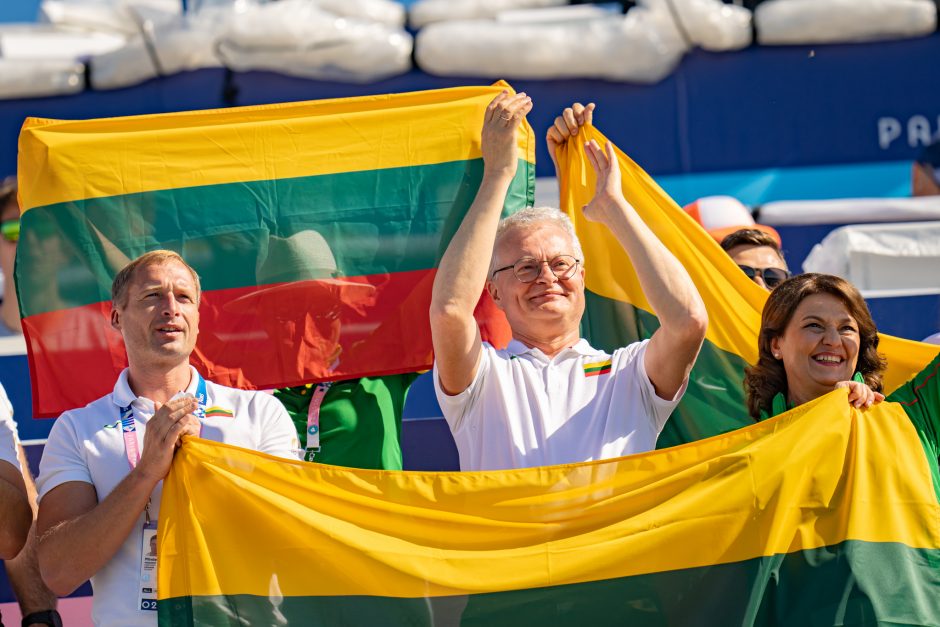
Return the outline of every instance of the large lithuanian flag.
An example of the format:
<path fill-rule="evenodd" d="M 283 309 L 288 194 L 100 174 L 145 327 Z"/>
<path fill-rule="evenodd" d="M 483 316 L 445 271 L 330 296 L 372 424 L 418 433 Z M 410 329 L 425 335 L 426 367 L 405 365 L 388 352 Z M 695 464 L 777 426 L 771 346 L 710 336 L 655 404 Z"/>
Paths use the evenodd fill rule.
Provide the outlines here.
<path fill-rule="evenodd" d="M 940 625 L 940 510 L 921 443 L 900 405 L 888 402 L 864 413 L 850 408 L 842 389 L 764 423 L 691 444 L 613 460 L 508 471 L 453 473 L 368 471 L 282 460 L 206 440 L 188 439 L 179 452 L 164 487 L 160 521 L 158 605 L 160 625 L 339 625 L 384 626 L 478 625 L 487 627 L 645 625 Z"/>
<path fill-rule="evenodd" d="M 705 344 L 693 369 L 688 390 L 658 440 L 658 448 L 697 440 L 751 424 L 746 409 L 742 383 L 746 364 L 756 362 L 760 316 L 768 292 L 747 279 L 715 241 L 666 194 L 634 161 L 617 149 L 625 197 L 688 271 L 708 309 L 709 323 Z M 595 177 L 583 151 L 583 143 L 594 138 L 603 146 L 608 140 L 594 127 L 587 127 L 560 149 L 561 208 L 573 219 L 585 253 L 587 309 L 581 331 L 595 346 L 609 350 L 652 335 L 660 324 L 643 294 L 626 253 L 605 226 L 585 220 L 580 210 L 594 195 Z M 890 393 L 925 367 L 937 353 L 937 347 L 881 334 L 880 350 L 889 360 L 885 378 L 885 393 Z"/>
<path fill-rule="evenodd" d="M 242 388 L 263 388 L 428 369 L 432 363 L 428 310 L 434 267 L 473 199 L 483 172 L 479 141 L 484 109 L 505 84 L 383 96 L 82 121 L 27 119 L 20 137 L 19 172 L 23 214 L 16 277 L 31 372 L 35 415 L 52 416 L 108 393 L 126 360 L 121 338 L 109 325 L 111 280 L 124 263 L 151 249 L 178 250 L 202 278 L 201 330 L 192 362 L 211 381 Z M 520 166 L 506 205 L 509 212 L 531 204 L 534 191 L 534 138 L 527 124 L 519 139 Z M 478 313 L 486 335 L 499 344 L 508 339 L 501 314 L 483 300 Z"/>

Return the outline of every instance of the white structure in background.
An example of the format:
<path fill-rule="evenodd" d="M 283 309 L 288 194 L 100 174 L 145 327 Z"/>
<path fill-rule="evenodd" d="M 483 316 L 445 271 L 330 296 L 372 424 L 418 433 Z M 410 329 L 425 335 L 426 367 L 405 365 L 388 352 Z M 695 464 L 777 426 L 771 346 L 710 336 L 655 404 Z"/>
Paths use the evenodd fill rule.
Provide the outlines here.
<path fill-rule="evenodd" d="M 759 218 L 762 223 L 778 226 L 849 224 L 831 232 L 821 243 L 815 246 L 803 264 L 803 271 L 836 274 L 856 284 L 866 297 L 940 292 L 940 196 L 934 197 L 843 199 L 808 201 L 783 201 L 768 203 L 759 208 Z"/>
<path fill-rule="evenodd" d="M 878 198 L 778 201 L 766 203 L 759 208 L 759 219 L 762 223 L 778 226 L 888 222 L 904 222 L 934 220 L 940 220 L 940 196 L 935 197 L 891 198 Z"/>
<path fill-rule="evenodd" d="M 90 80 L 95 89 L 110 89 L 134 85 L 154 77 L 203 68 L 221 67 L 225 63 L 238 70 L 263 69 L 302 76 L 364 83 L 410 70 L 413 39 L 404 29 L 406 17 L 404 6 L 393 0 L 285 0 L 268 4 L 257 0 L 190 0 L 191 13 L 182 14 L 180 0 L 43 0 L 40 12 L 45 24 L 0 25 L 0 98 L 38 97 L 79 92 L 85 87 L 84 60 L 91 66 Z"/>
<path fill-rule="evenodd" d="M 754 13 L 758 42 L 762 44 L 790 44 L 860 42 L 928 35 L 936 30 L 938 5 L 932 0 L 769 0 L 757 6 Z"/>
<path fill-rule="evenodd" d="M 833 230 L 820 244 L 815 246 L 803 264 L 804 271 L 834 274 L 849 280 L 866 294 L 877 291 L 919 290 L 940 290 L 940 221 L 926 222 L 850 225 Z"/>
<path fill-rule="evenodd" d="M 409 19 L 411 27 L 416 30 L 434 22 L 494 18 L 502 12 L 513 10 L 563 6 L 568 4 L 568 0 L 418 0 L 409 6 Z"/>
<path fill-rule="evenodd" d="M 182 15 L 177 12 L 165 13 L 150 11 L 138 15 L 139 26 L 137 32 L 128 38 L 124 46 L 107 53 L 93 56 L 90 60 L 91 73 L 90 82 L 95 89 L 112 89 L 134 85 L 158 76 L 168 75 L 183 71 L 222 66 L 215 53 L 215 41 L 218 32 L 225 28 L 235 11 L 235 5 L 224 6 L 207 6 L 196 13 Z"/>
<path fill-rule="evenodd" d="M 201 68 L 226 66 L 236 70 L 266 70 L 306 77 L 355 82 L 368 82 L 408 71 L 411 66 L 412 37 L 403 29 L 405 15 L 402 6 L 390 0 L 284 0 L 271 3 L 239 0 L 233 3 L 204 3 L 196 12 L 166 20 L 151 21 L 122 49 L 92 58 L 91 84 L 100 90 L 135 84 L 156 76 Z"/>
<path fill-rule="evenodd" d="M 423 70 L 433 74 L 451 76 L 500 76 L 508 78 L 596 78 L 647 83 L 657 82 L 668 75 L 693 45 L 712 50 L 731 50 L 743 48 L 751 43 L 751 12 L 743 7 L 725 4 L 718 0 L 641 0 L 640 4 L 624 15 L 592 6 L 574 6 L 501 13 L 489 20 L 461 20 L 432 23 L 418 33 L 416 44 L 416 61 Z"/>
<path fill-rule="evenodd" d="M 148 20 L 165 20 L 181 13 L 182 7 L 180 0 L 43 0 L 40 6 L 39 19 L 63 30 L 108 33 L 130 37 L 136 35 L 139 31 L 141 22 Z"/>
<path fill-rule="evenodd" d="M 358 17 L 342 17 L 323 9 L 320 5 L 339 4 L 338 0 L 323 1 L 305 0 L 282 0 L 272 3 L 252 6 L 234 16 L 218 35 L 216 53 L 226 66 L 236 70 L 268 70 L 310 78 L 356 82 L 369 82 L 406 72 L 411 68 L 412 36 L 403 30 L 404 12 L 383 17 L 393 18 L 398 24 L 362 19 Z M 377 13 L 378 0 L 361 3 L 363 12 L 353 11 L 356 3 L 345 0 L 345 15 Z"/>

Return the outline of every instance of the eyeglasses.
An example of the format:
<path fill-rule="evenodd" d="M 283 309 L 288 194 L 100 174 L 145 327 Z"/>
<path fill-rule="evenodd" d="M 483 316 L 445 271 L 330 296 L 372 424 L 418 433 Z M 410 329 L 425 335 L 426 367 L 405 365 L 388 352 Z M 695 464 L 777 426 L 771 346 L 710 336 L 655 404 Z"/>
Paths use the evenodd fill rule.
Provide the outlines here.
<path fill-rule="evenodd" d="M 559 255 L 550 260 L 538 260 L 531 257 L 524 257 L 518 260 L 513 264 L 494 270 L 491 277 L 495 277 L 497 273 L 511 268 L 515 277 L 521 282 L 528 283 L 535 281 L 540 275 L 542 264 L 547 264 L 553 275 L 560 280 L 570 279 L 575 273 L 581 261 L 569 255 Z"/>
<path fill-rule="evenodd" d="M 757 276 L 761 277 L 765 285 L 771 289 L 791 276 L 790 272 L 786 270 L 778 268 L 756 268 L 744 265 L 737 265 L 746 275 L 749 279 L 754 280 Z"/>
<path fill-rule="evenodd" d="M 18 241 L 20 232 L 20 224 L 18 219 L 3 221 L 0 225 L 0 233 L 4 239 L 11 243 L 15 243 Z"/>

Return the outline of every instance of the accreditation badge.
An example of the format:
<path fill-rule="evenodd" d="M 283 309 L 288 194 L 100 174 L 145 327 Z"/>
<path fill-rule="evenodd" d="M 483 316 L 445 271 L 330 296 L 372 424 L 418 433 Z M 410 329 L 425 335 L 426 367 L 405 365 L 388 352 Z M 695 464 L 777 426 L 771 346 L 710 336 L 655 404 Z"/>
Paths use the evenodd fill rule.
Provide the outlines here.
<path fill-rule="evenodd" d="M 141 558 L 139 578 L 139 610 L 146 611 L 157 611 L 157 524 L 153 522 L 148 522 L 143 525 L 141 539 Z"/>

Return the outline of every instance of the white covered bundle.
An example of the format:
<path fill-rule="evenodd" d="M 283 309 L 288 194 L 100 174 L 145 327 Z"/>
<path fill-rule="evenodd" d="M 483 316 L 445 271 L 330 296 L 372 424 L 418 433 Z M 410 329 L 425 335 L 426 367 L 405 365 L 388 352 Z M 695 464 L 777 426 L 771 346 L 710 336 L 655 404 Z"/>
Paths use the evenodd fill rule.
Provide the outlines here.
<path fill-rule="evenodd" d="M 617 14 L 578 20 L 564 19 L 541 21 L 534 17 L 527 22 L 519 19 L 467 20 L 431 24 L 419 32 L 416 44 L 416 59 L 421 68 L 432 74 L 463 76 L 497 75 L 509 78 L 596 78 L 646 83 L 657 82 L 670 74 L 691 45 L 698 45 L 713 50 L 735 49 L 747 46 L 751 39 L 751 12 L 741 7 L 724 5 L 720 0 L 674 0 L 675 12 L 662 0 L 648 0 L 628 12 L 625 16 Z M 676 13 L 685 13 L 686 21 L 677 22 Z M 553 8 L 553 16 L 563 16 L 563 11 Z"/>
<path fill-rule="evenodd" d="M 418 0 L 409 7 L 409 18 L 412 28 L 418 29 L 435 22 L 494 18 L 500 13 L 507 10 L 562 6 L 568 4 L 568 0 Z"/>
<path fill-rule="evenodd" d="M 232 20 L 218 40 L 218 53 L 228 67 L 238 70 L 269 70 L 303 77 L 358 82 L 369 82 L 408 71 L 411 67 L 412 37 L 400 27 L 392 27 L 380 22 L 344 18 L 323 10 L 314 0 L 284 0 L 274 3 L 252 7 Z"/>
<path fill-rule="evenodd" d="M 762 44 L 795 44 L 818 43 L 859 42 L 927 35 L 935 31 L 937 26 L 937 5 L 931 0 L 768 0 L 754 9 L 758 40 Z"/>
<path fill-rule="evenodd" d="M 725 51 L 745 48 L 752 43 L 752 12 L 744 7 L 726 4 L 718 0 L 671 0 L 674 11 L 670 11 L 676 27 L 680 29 L 691 45 L 712 51 Z M 647 5 L 659 11 L 669 10 L 667 0 L 645 0 Z"/>
<path fill-rule="evenodd" d="M 100 32 L 61 28 L 53 25 L 52 24 L 0 24 L 0 56 L 6 59 L 76 61 L 121 47 L 127 39 L 124 35 L 111 32 Z"/>
<path fill-rule="evenodd" d="M 117 50 L 93 57 L 91 61 L 91 84 L 96 89 L 111 89 L 130 86 L 161 75 L 169 75 L 183 71 L 221 66 L 215 51 L 217 37 L 233 13 L 230 8 L 208 8 L 194 15 L 190 14 L 176 17 L 169 21 L 156 24 L 149 22 L 143 23 L 140 33 L 129 39 L 125 46 Z"/>
<path fill-rule="evenodd" d="M 121 33 L 125 35 L 132 35 L 138 32 L 141 21 L 145 20 L 153 23 L 168 22 L 181 13 L 181 2 L 177 0 L 43 0 L 40 6 L 40 20 L 68 28 Z"/>
<path fill-rule="evenodd" d="M 85 66 L 73 59 L 8 59 L 0 58 L 0 99 L 27 98 L 41 98 L 47 96 L 58 96 L 77 93 L 85 88 Z"/>
<path fill-rule="evenodd" d="M 393 0 L 317 0 L 317 5 L 323 9 L 338 16 L 381 23 L 392 27 L 403 28 L 406 21 L 406 11 L 404 5 Z"/>

